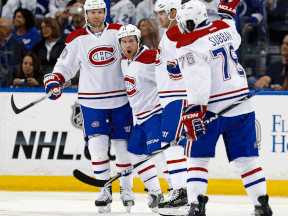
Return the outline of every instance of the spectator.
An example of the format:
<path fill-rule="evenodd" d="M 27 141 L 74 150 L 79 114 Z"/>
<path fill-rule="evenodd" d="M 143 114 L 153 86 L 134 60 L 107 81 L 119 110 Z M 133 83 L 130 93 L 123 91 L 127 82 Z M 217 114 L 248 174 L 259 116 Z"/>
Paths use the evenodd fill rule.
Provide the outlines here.
<path fill-rule="evenodd" d="M 71 32 L 72 32 L 75 30 L 86 26 L 85 16 L 84 13 L 84 8 L 83 10 L 84 5 L 82 3 L 78 2 L 74 3 L 70 9 L 70 13 L 72 14 L 72 21 L 71 25 L 67 25 L 64 30 L 64 34 L 66 38 Z"/>
<path fill-rule="evenodd" d="M 270 39 L 274 42 L 279 42 L 284 36 L 284 35 L 288 34 L 288 1 L 286 0 L 281 0 L 275 1 L 277 0 L 272 1 L 270 0 L 269 3 L 270 3 L 268 8 L 267 9 L 267 21 L 269 25 Z"/>
<path fill-rule="evenodd" d="M 253 89 L 257 89 L 261 87 L 262 87 L 267 90 L 267 89 L 282 90 L 284 89 L 283 84 L 285 79 L 288 75 L 288 67 L 285 71 L 286 66 L 288 63 L 288 34 L 284 39 L 281 47 L 282 61 L 276 62 L 270 65 L 266 72 L 266 76 L 261 77 L 258 81 L 256 77 L 252 77 L 248 78 L 248 82 L 249 88 Z"/>
<path fill-rule="evenodd" d="M 35 20 L 33 15 L 29 10 L 21 8 L 19 8 L 15 11 L 14 16 L 14 25 L 15 27 L 13 32 L 13 36 L 20 40 L 22 40 L 26 47 L 27 51 L 31 50 L 33 46 L 41 40 L 39 33 L 35 27 Z"/>
<path fill-rule="evenodd" d="M 12 75 L 11 75 L 13 72 L 12 67 L 9 65 L 8 60 L 6 53 L 1 50 L 0 51 L 0 87 L 7 87 L 7 86 L 9 82 L 12 77 Z M 0 34 L 0 40 L 4 40 L 3 36 L 4 35 Z"/>
<path fill-rule="evenodd" d="M 256 24 L 264 23 L 265 25 L 267 22 L 267 18 L 266 11 L 265 9 L 267 4 L 267 0 L 241 0 L 241 1 L 238 8 L 239 8 L 239 19 L 241 22 L 240 24 L 242 25 L 241 28 L 247 23 Z M 248 42 L 251 43 L 255 43 L 259 38 L 259 36 L 266 36 L 267 34 L 266 29 L 262 26 L 263 27 L 254 26 L 250 25 L 246 30 L 249 34 L 248 35 Z"/>
<path fill-rule="evenodd" d="M 67 7 L 71 6 L 77 2 L 82 3 L 84 6 L 85 0 L 72 0 L 70 1 L 69 1 L 66 7 Z"/>
<path fill-rule="evenodd" d="M 50 0 L 49 3 L 49 11 L 50 11 L 47 15 L 46 13 L 46 17 L 50 17 L 57 20 L 61 17 L 64 10 L 66 9 L 67 5 L 70 1 L 71 0 Z"/>
<path fill-rule="evenodd" d="M 13 73 L 13 86 L 24 87 L 43 87 L 43 80 L 44 76 L 40 59 L 33 53 L 32 52 L 28 52 L 24 58 L 22 60 L 19 66 L 17 71 Z"/>
<path fill-rule="evenodd" d="M 13 69 L 17 69 L 18 66 L 21 60 L 24 56 L 26 54 L 26 50 L 25 46 L 22 41 L 17 40 L 12 34 L 14 27 L 12 21 L 7 18 L 0 18 L 0 26 L 1 30 L 0 34 L 2 35 L 3 40 L 0 40 L 1 47 L 0 48 L 6 54 L 8 63 Z"/>
<path fill-rule="evenodd" d="M 8 0 L 6 4 L 3 7 L 2 13 L 2 17 L 5 17 L 11 19 L 9 20 L 13 20 L 13 15 L 18 8 L 24 8 L 32 12 L 33 14 L 35 11 L 35 7 L 37 3 L 37 0 Z"/>
<path fill-rule="evenodd" d="M 158 26 L 160 38 L 164 33 L 165 29 L 161 27 L 161 25 L 160 21 L 157 20 L 154 14 L 154 7 L 156 0 L 144 0 L 138 4 L 136 8 L 136 22 L 138 26 L 139 24 L 139 22 L 143 19 L 145 18 L 154 19 Z"/>
<path fill-rule="evenodd" d="M 49 0 L 8 0 L 8 1 L 4 8 L 3 6 L 2 17 L 6 17 L 10 19 L 11 20 L 13 19 L 13 15 L 16 9 L 20 7 L 23 8 L 25 8 L 29 10 L 34 14 L 36 15 L 36 19 L 39 20 L 44 18 L 44 14 L 47 12 L 48 8 Z"/>
<path fill-rule="evenodd" d="M 136 23 L 136 10 L 134 4 L 129 0 L 111 0 L 110 18 L 112 23 L 115 23 L 123 25 L 131 24 L 135 25 Z"/>
<path fill-rule="evenodd" d="M 205 4 L 207 9 L 208 19 L 210 21 L 220 20 L 221 18 L 218 14 L 218 6 L 220 2 L 220 0 L 198 0 Z"/>
<path fill-rule="evenodd" d="M 51 73 L 55 64 L 56 64 L 58 58 L 62 52 L 65 47 L 65 43 L 64 40 L 60 40 L 61 34 L 60 28 L 56 20 L 51 18 L 44 18 L 41 24 L 41 35 L 43 38 L 41 41 L 32 48 L 32 52 L 36 54 L 41 61 L 44 74 Z"/>
<path fill-rule="evenodd" d="M 158 29 L 157 24 L 153 19 L 143 18 L 139 23 L 137 27 L 141 32 L 141 40 L 142 44 L 147 46 L 150 49 L 158 50 L 158 46 L 160 42 L 159 32 Z"/>

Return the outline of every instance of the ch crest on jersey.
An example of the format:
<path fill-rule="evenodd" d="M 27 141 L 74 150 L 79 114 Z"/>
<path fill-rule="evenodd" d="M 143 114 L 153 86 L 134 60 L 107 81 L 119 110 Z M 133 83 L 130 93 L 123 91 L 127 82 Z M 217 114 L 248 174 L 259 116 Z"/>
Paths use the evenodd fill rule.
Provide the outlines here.
<path fill-rule="evenodd" d="M 103 67 L 111 64 L 115 62 L 117 59 L 115 55 L 115 52 L 116 50 L 114 46 L 97 46 L 99 47 L 95 47 L 89 51 L 88 56 L 88 60 L 91 65 L 95 67 Z"/>
<path fill-rule="evenodd" d="M 135 78 L 129 77 L 130 76 L 125 76 L 124 78 L 127 94 L 130 98 L 131 97 L 137 94 L 138 92 L 137 88 L 136 87 L 136 82 Z"/>
<path fill-rule="evenodd" d="M 157 51 L 157 54 L 155 63 L 156 65 L 160 65 L 162 63 L 161 58 L 162 53 L 162 49 L 160 46 Z"/>

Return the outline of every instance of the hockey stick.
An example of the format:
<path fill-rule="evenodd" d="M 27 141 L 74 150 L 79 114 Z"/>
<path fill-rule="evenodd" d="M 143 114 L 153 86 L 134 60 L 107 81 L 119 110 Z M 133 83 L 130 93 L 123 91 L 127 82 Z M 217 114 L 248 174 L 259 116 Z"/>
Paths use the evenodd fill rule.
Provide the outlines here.
<path fill-rule="evenodd" d="M 80 181 L 93 186 L 100 187 L 105 187 L 109 185 L 114 181 L 118 179 L 124 175 L 133 171 L 133 170 L 152 158 L 158 154 L 162 152 L 171 146 L 177 145 L 177 143 L 186 138 L 188 134 L 185 133 L 178 138 L 169 143 L 160 149 L 152 153 L 146 157 L 146 158 L 139 162 L 131 166 L 125 170 L 123 172 L 119 173 L 109 180 L 101 180 L 95 179 L 87 175 L 76 169 L 73 172 L 74 177 L 78 179 Z M 209 124 L 210 123 L 239 105 L 256 95 L 260 92 L 264 90 L 262 89 L 257 89 L 259 90 L 251 91 L 248 94 L 248 95 L 241 99 L 237 101 L 214 116 L 211 117 L 205 121 L 205 125 Z"/>
<path fill-rule="evenodd" d="M 17 108 L 14 101 L 13 95 L 12 93 L 11 100 L 11 104 L 13 111 L 17 114 L 18 114 L 24 111 L 38 103 L 51 96 L 52 94 L 51 90 L 49 93 L 42 97 L 30 103 L 24 107 L 20 109 Z M 73 83 L 77 82 L 79 78 L 79 76 L 78 76 L 76 77 L 75 77 L 68 81 L 63 84 L 60 88 L 63 89 L 72 84 Z"/>

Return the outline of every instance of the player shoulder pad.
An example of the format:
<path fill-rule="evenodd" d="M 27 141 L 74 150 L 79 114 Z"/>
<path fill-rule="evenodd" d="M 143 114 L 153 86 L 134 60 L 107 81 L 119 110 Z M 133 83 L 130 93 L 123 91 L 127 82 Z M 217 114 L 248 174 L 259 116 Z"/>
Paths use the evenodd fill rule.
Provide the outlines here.
<path fill-rule="evenodd" d="M 179 29 L 178 26 L 175 26 L 173 27 L 166 32 L 166 34 L 169 40 L 174 42 L 178 42 L 179 40 L 183 35 Z"/>
<path fill-rule="evenodd" d="M 118 24 L 116 24 L 110 23 L 107 29 L 108 30 L 112 30 L 113 29 L 118 31 L 120 29 L 122 25 Z"/>
<path fill-rule="evenodd" d="M 67 37 L 65 43 L 69 43 L 73 41 L 75 39 L 80 36 L 87 35 L 88 33 L 86 29 L 87 28 L 81 28 L 79 29 L 78 29 L 70 33 Z"/>
<path fill-rule="evenodd" d="M 189 45 L 193 43 L 197 40 L 209 34 L 211 34 L 223 29 L 231 27 L 228 24 L 220 20 L 216 20 L 218 21 L 214 21 L 212 25 L 209 27 L 202 30 L 196 31 L 191 32 L 183 36 L 178 42 L 176 48 L 181 48 L 181 47 Z"/>
<path fill-rule="evenodd" d="M 146 50 L 134 61 L 140 62 L 144 64 L 150 64 L 155 63 L 157 54 L 157 51 L 155 50 Z"/>

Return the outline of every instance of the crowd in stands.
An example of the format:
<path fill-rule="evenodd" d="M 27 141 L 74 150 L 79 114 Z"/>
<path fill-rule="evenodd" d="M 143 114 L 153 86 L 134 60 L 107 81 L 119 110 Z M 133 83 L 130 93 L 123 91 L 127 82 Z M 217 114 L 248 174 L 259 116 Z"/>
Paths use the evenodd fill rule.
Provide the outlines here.
<path fill-rule="evenodd" d="M 83 6 L 86 0 L 2 0 L 0 4 L 0 58 L 1 62 L 0 71 L 0 83 L 2 87 L 43 87 L 42 79 L 44 75 L 51 72 L 57 60 L 65 46 L 65 40 L 72 31 L 86 26 Z M 288 88 L 288 65 L 286 71 L 286 64 L 288 64 L 288 0 L 242 0 L 238 9 L 238 28 L 242 38 L 242 45 L 238 51 L 239 61 L 246 70 L 249 87 L 255 89 L 262 87 L 266 89 L 283 90 Z M 153 11 L 156 0 L 110 0 L 110 22 L 125 25 L 134 23 L 142 32 L 142 43 L 151 49 L 157 50 L 160 39 L 164 32 Z M 217 8 L 220 0 L 200 0 L 206 5 L 209 19 L 211 21 L 220 19 Z M 182 0 L 183 4 L 190 0 Z"/>

